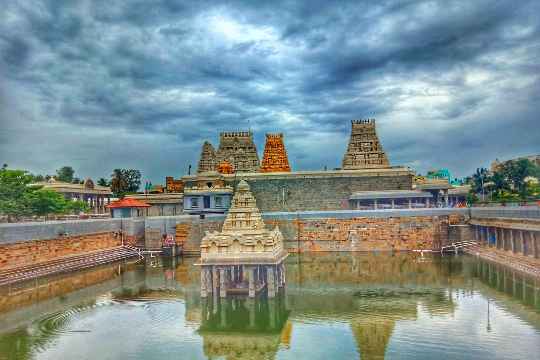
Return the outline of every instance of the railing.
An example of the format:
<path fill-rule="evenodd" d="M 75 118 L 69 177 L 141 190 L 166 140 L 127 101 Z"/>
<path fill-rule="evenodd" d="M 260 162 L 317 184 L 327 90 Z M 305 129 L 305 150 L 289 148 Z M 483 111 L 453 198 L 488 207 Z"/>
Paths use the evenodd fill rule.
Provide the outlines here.
<path fill-rule="evenodd" d="M 540 207 L 530 206 L 532 207 L 478 207 L 474 207 L 470 209 L 472 218 L 509 218 L 532 219 L 540 219 Z"/>

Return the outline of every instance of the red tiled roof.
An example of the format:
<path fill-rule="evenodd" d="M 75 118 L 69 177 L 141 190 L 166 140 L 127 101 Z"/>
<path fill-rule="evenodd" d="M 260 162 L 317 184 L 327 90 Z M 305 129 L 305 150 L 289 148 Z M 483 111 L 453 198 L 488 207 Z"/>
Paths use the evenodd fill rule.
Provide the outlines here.
<path fill-rule="evenodd" d="M 148 204 L 139 200 L 130 198 L 125 198 L 113 202 L 106 207 L 110 208 L 129 208 L 146 207 L 150 207 L 152 206 Z"/>

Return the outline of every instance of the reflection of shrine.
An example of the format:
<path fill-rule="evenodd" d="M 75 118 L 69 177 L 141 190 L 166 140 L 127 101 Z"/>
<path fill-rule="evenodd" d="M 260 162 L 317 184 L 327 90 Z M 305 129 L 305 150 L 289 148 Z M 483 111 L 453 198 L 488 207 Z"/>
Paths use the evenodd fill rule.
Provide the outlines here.
<path fill-rule="evenodd" d="M 288 254 L 283 245 L 283 236 L 277 227 L 272 230 L 266 228 L 247 182 L 241 181 L 238 185 L 229 211 L 226 218 L 221 232 L 207 232 L 201 243 L 201 297 L 207 297 L 209 293 L 223 298 L 229 295 L 247 294 L 252 297 L 263 289 L 267 289 L 268 297 L 273 297 L 285 283 L 285 276 L 283 262 Z"/>
<path fill-rule="evenodd" d="M 203 347 L 205 355 L 209 357 L 222 356 L 228 359 L 246 359 L 273 358 L 281 344 L 288 345 L 292 328 L 287 321 L 289 312 L 286 308 L 284 291 L 279 291 L 273 299 L 262 296 L 254 298 L 242 297 L 228 297 L 224 299 L 216 297 L 203 299 L 202 304 L 202 320 L 199 332 L 203 339 Z"/>

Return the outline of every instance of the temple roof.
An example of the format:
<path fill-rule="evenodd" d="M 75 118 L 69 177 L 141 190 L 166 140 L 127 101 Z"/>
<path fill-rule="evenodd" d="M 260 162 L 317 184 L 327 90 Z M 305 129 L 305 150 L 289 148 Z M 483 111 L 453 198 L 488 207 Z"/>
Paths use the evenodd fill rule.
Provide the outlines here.
<path fill-rule="evenodd" d="M 131 198 L 122 198 L 124 199 L 117 200 L 106 206 L 108 208 L 143 208 L 150 207 L 152 206 L 148 204 L 139 200 Z"/>

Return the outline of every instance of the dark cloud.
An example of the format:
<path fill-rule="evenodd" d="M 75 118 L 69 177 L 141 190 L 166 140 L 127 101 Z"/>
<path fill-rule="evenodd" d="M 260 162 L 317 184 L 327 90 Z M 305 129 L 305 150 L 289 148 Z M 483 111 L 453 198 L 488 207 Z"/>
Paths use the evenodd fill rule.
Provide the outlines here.
<path fill-rule="evenodd" d="M 52 1 L 8 2 L 0 13 L 0 161 L 36 172 L 50 172 L 65 164 L 73 165 L 82 176 L 106 177 L 114 167 L 137 167 L 156 184 L 167 174 L 179 176 L 196 163 L 204 139 L 217 143 L 219 131 L 252 128 L 262 154 L 265 131 L 283 132 L 294 169 L 315 169 L 339 167 L 348 138 L 351 118 L 377 117 L 380 136 L 393 164 L 410 165 L 423 172 L 432 167 L 447 167 L 460 176 L 495 159 L 540 152 L 537 107 L 540 95 L 540 22 L 538 1 L 339 1 L 281 1 L 258 3 L 250 1 Z"/>

